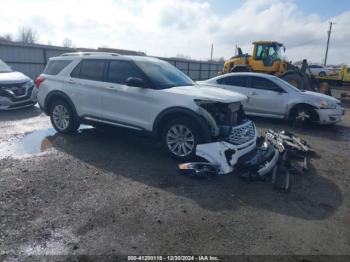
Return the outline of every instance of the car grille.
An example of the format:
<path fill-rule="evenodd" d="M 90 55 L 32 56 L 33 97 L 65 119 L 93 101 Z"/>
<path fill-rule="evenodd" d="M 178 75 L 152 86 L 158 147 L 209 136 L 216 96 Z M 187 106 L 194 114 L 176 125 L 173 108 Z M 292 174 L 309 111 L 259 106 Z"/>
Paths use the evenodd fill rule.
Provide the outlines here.
<path fill-rule="evenodd" d="M 23 85 L 26 83 L 19 83 L 17 84 L 2 84 L 0 87 L 0 96 L 7 97 L 13 102 L 17 102 L 26 100 L 30 98 L 31 97 L 34 86 L 34 85 L 26 89 Z"/>
<path fill-rule="evenodd" d="M 254 122 L 248 121 L 247 122 L 239 126 L 233 127 L 232 128 L 228 137 L 227 138 L 227 142 L 231 143 L 235 145 L 241 145 L 250 141 L 255 138 L 255 127 L 253 123 Z"/>

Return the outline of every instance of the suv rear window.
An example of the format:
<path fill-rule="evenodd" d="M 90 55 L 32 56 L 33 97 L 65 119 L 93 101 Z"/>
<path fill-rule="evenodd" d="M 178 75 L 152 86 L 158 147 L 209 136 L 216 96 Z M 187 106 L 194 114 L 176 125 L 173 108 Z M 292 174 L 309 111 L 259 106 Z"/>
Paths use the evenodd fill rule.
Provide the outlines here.
<path fill-rule="evenodd" d="M 72 60 L 50 60 L 43 73 L 49 75 L 56 75 L 62 71 L 67 65 L 71 63 Z"/>
<path fill-rule="evenodd" d="M 102 81 L 105 68 L 106 64 L 106 60 L 82 60 L 74 70 L 72 71 L 71 76 L 75 78 L 87 79 L 88 80 Z"/>

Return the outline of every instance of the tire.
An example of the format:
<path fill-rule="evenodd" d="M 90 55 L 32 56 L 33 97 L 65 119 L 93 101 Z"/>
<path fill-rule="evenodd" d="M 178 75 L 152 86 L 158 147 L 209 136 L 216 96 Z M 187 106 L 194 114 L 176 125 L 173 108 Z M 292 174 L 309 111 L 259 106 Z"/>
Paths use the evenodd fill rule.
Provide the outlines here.
<path fill-rule="evenodd" d="M 174 158 L 183 161 L 188 161 L 195 158 L 196 147 L 198 143 L 202 140 L 199 130 L 194 121 L 189 118 L 182 117 L 172 120 L 166 124 L 162 131 L 162 142 L 163 146 L 169 155 Z"/>
<path fill-rule="evenodd" d="M 80 125 L 74 112 L 70 105 L 65 101 L 60 99 L 61 100 L 55 100 L 52 104 L 50 108 L 50 119 L 52 124 L 56 131 L 61 132 L 59 133 L 71 134 L 75 133 L 79 126 Z"/>
<path fill-rule="evenodd" d="M 317 113 L 311 106 L 303 105 L 296 105 L 291 111 L 290 116 L 290 120 L 293 126 L 294 125 L 299 125 L 303 126 L 309 124 L 310 124 L 315 121 L 316 121 L 317 117 Z"/>
<path fill-rule="evenodd" d="M 319 74 L 320 77 L 322 77 L 326 76 L 326 73 L 323 71 L 322 70 Z"/>

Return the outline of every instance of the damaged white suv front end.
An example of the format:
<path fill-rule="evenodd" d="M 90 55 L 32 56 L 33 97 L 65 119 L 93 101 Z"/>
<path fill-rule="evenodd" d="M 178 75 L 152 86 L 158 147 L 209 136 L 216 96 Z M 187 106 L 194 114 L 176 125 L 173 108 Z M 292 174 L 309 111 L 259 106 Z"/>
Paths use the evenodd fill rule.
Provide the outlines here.
<path fill-rule="evenodd" d="M 234 170 L 234 166 L 238 163 L 239 159 L 245 156 L 256 149 L 257 132 L 254 123 L 245 117 L 242 103 L 245 101 L 230 103 L 225 103 L 195 100 L 199 107 L 197 112 L 205 118 L 210 125 L 213 141 L 209 143 L 198 144 L 196 148 L 196 155 L 206 160 L 211 164 L 217 168 L 216 172 L 220 174 L 230 173 Z"/>

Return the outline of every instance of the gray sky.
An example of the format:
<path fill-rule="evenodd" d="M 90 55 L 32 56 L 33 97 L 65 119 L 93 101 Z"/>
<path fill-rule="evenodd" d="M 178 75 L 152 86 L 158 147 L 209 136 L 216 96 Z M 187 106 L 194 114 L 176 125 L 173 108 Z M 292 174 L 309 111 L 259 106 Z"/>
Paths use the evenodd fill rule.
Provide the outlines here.
<path fill-rule="evenodd" d="M 350 29 L 350 10 L 345 0 L 341 8 L 332 8 L 328 0 L 316 8 L 297 0 L 238 0 L 234 1 L 176 0 L 76 0 L 45 1 L 41 0 L 13 0 L 2 3 L 0 11 L 0 34 L 11 33 L 14 37 L 19 27 L 24 26 L 30 26 L 39 33 L 41 43 L 45 44 L 49 41 L 55 45 L 61 45 L 64 38 L 70 38 L 77 47 L 97 47 L 102 46 L 143 51 L 150 55 L 163 56 L 173 56 L 181 54 L 197 59 L 208 59 L 210 55 L 210 45 L 214 42 L 214 57 L 221 57 L 228 58 L 234 54 L 234 47 L 236 43 L 241 46 L 244 52 L 251 53 L 253 49 L 251 43 L 255 40 L 274 40 L 282 42 L 287 46 L 286 58 L 295 61 L 305 58 L 313 62 L 322 62 L 325 53 L 326 37 L 329 21 L 336 22 L 332 36 L 328 63 L 350 63 Z"/>

